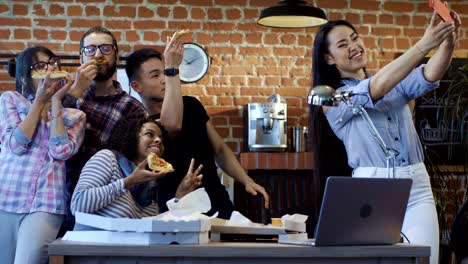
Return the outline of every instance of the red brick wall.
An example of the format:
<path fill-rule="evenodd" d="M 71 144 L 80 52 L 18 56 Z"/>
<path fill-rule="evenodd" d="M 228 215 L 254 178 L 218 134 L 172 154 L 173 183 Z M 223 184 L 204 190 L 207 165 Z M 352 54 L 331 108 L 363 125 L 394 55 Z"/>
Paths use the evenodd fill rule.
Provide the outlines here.
<path fill-rule="evenodd" d="M 104 0 L 91 0 L 23 1 L 1 1 L 0 6 L 0 53 L 18 53 L 26 47 L 36 44 L 46 45 L 60 55 L 77 55 L 79 40 L 83 32 L 95 25 L 105 26 L 115 33 L 122 51 L 120 55 L 126 56 L 136 48 L 148 45 L 162 49 L 164 39 L 176 29 L 187 28 L 193 33 L 192 40 L 206 47 L 213 61 L 208 74 L 199 83 L 183 85 L 183 93 L 198 96 L 211 115 L 213 122 L 221 135 L 235 152 L 243 151 L 243 106 L 250 102 L 263 102 L 271 95 L 277 93 L 286 98 L 288 105 L 288 125 L 305 125 L 307 121 L 307 108 L 305 97 L 311 82 L 311 53 L 315 29 L 272 29 L 255 24 L 261 9 L 276 4 L 278 0 L 114 0 L 112 4 Z M 431 13 L 425 0 L 308 0 L 308 2 L 323 8 L 331 19 L 347 19 L 356 25 L 369 50 L 369 69 L 371 73 L 391 61 L 395 54 L 406 50 L 422 36 Z M 449 5 L 461 15 L 464 26 L 460 38 L 457 56 L 467 57 L 468 52 L 468 13 L 468 1 L 450 0 Z M 5 65 L 0 65 L 0 91 L 14 89 L 13 80 L 8 76 Z"/>

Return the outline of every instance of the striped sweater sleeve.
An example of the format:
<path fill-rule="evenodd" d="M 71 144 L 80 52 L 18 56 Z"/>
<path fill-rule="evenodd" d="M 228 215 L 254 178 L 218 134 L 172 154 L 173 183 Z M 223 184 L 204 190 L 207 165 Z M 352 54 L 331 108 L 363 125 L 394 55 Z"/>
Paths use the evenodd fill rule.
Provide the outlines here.
<path fill-rule="evenodd" d="M 115 156 L 110 150 L 102 150 L 98 152 L 87 162 L 82 170 L 78 183 L 72 196 L 71 207 L 72 215 L 77 211 L 87 213 L 93 213 L 111 204 L 127 192 L 124 187 L 124 181 Z"/>

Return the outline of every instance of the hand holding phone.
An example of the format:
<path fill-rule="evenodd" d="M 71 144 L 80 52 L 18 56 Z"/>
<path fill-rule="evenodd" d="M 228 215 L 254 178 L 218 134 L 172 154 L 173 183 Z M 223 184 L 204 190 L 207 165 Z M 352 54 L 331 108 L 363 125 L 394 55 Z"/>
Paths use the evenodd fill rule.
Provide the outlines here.
<path fill-rule="evenodd" d="M 451 15 L 451 12 L 445 4 L 440 0 L 429 0 L 429 7 L 433 8 L 442 19 L 443 20 L 447 22 L 454 22 L 454 21 Z"/>

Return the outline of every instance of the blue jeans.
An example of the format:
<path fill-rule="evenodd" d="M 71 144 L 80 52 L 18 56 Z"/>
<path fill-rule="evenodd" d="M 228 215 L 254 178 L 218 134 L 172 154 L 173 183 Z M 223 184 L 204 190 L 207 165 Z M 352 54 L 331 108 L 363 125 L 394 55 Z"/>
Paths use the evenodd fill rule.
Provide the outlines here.
<path fill-rule="evenodd" d="M 37 263 L 48 263 L 47 244 L 55 240 L 58 232 L 63 220 L 63 215 L 52 214 L 43 212 L 36 212 L 28 214 L 20 214 L 0 211 L 0 259 L 2 263 L 10 264 Z"/>

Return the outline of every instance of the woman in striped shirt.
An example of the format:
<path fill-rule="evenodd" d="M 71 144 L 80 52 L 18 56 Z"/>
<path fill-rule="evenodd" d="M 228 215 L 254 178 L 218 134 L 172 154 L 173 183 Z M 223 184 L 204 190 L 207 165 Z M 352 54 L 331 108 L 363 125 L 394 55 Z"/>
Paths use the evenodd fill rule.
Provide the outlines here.
<path fill-rule="evenodd" d="M 65 186 L 65 161 L 75 154 L 83 141 L 85 124 L 85 114 L 79 110 L 62 107 L 61 100 L 71 86 L 68 78 L 51 79 L 51 71 L 60 67 L 59 60 L 53 52 L 43 46 L 35 46 L 26 49 L 18 56 L 15 64 L 10 64 L 9 73 L 16 78 L 16 91 L 4 91 L 0 97 L 0 140 L 1 144 L 0 159 L 0 258 L 3 263 L 46 263 L 48 259 L 45 245 L 55 239 L 66 213 Z M 32 74 L 36 72 L 41 73 L 47 71 L 46 79 L 32 79 Z M 68 81 L 64 86 L 62 81 Z"/>
<path fill-rule="evenodd" d="M 162 140 L 163 130 L 155 120 L 146 118 L 131 117 L 118 123 L 114 129 L 104 149 L 98 152 L 87 162 L 82 171 L 79 180 L 72 197 L 71 206 L 72 213 L 79 212 L 91 213 L 109 217 L 119 217 L 138 218 L 157 215 L 159 211 L 157 204 L 154 200 L 157 189 L 157 179 L 166 176 L 166 172 L 154 172 L 147 170 L 147 156 L 151 153 L 155 153 L 159 156 L 163 155 L 164 151 Z M 194 172 L 193 167 L 194 161 L 192 160 L 191 165 L 184 180 L 179 186 L 175 197 L 179 198 L 192 191 L 201 184 L 201 164 Z M 90 229 L 82 225 L 75 224 L 75 230 Z"/>

